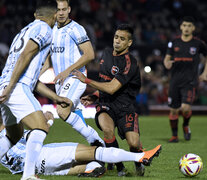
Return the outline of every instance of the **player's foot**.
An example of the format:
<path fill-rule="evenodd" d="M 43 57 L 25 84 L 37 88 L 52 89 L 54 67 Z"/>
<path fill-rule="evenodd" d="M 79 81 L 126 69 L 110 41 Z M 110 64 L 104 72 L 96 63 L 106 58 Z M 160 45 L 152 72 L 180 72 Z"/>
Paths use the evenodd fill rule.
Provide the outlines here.
<path fill-rule="evenodd" d="M 104 141 L 102 142 L 98 141 L 100 140 L 95 140 L 94 142 L 89 145 L 94 146 L 100 147 L 98 146 L 105 147 L 105 145 Z"/>
<path fill-rule="evenodd" d="M 44 180 L 46 179 L 41 179 L 33 175 L 32 176 L 24 177 L 26 178 L 21 178 L 21 180 Z"/>
<path fill-rule="evenodd" d="M 171 143 L 175 143 L 179 142 L 178 136 L 172 136 L 169 140 L 168 142 Z"/>
<path fill-rule="evenodd" d="M 143 164 L 141 162 L 139 165 L 135 165 L 135 172 L 137 176 L 144 176 L 145 170 L 145 168 Z"/>
<path fill-rule="evenodd" d="M 143 152 L 145 153 L 143 157 L 139 160 L 139 162 L 146 166 L 149 166 L 151 163 L 154 157 L 157 156 L 158 157 L 161 151 L 161 145 L 158 145 L 157 147 L 151 150 Z"/>
<path fill-rule="evenodd" d="M 183 126 L 183 128 L 184 136 L 185 140 L 190 140 L 191 138 L 191 131 L 189 126 Z"/>
<path fill-rule="evenodd" d="M 102 167 L 98 167 L 91 171 L 87 171 L 83 173 L 78 174 L 78 177 L 99 177 L 103 175 L 106 171 L 105 167 L 103 165 Z"/>
<path fill-rule="evenodd" d="M 119 176 L 117 177 L 129 176 L 130 174 L 125 168 L 125 166 L 122 170 L 118 171 L 117 175 Z"/>
<path fill-rule="evenodd" d="M 113 170 L 115 166 L 116 165 L 112 163 L 108 163 L 107 168 L 107 170 Z"/>

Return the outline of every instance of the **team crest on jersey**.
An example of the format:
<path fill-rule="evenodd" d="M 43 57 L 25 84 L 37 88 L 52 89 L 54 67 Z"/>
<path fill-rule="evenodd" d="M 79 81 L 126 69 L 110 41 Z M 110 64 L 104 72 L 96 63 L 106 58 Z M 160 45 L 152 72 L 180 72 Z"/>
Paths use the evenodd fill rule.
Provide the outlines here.
<path fill-rule="evenodd" d="M 190 47 L 190 51 L 188 52 L 192 55 L 195 55 L 196 53 L 196 49 L 197 51 L 196 47 Z"/>
<path fill-rule="evenodd" d="M 111 70 L 112 75 L 115 75 L 119 72 L 119 68 L 117 66 L 113 66 Z"/>

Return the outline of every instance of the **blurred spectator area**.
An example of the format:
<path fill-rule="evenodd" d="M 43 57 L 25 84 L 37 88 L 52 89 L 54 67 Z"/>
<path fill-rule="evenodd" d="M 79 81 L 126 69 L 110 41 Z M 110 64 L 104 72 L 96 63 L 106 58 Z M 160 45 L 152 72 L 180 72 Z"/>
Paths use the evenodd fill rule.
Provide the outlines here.
<path fill-rule="evenodd" d="M 70 0 L 70 2 L 72 9 L 70 17 L 84 26 L 90 38 L 96 53 L 96 58 L 94 61 L 87 65 L 88 77 L 92 79 L 98 79 L 99 60 L 102 52 L 105 47 L 112 46 L 114 32 L 118 24 L 123 23 L 130 23 L 134 28 L 134 42 L 130 52 L 136 57 L 139 64 L 142 76 L 142 88 L 138 96 L 136 101 L 138 109 L 142 108 L 146 115 L 149 113 L 149 105 L 167 105 L 167 94 L 169 78 L 169 71 L 166 70 L 163 65 L 163 60 L 166 50 L 168 41 L 170 40 L 179 34 L 179 20 L 184 16 L 188 15 L 193 16 L 196 20 L 196 30 L 195 35 L 207 42 L 207 5 L 206 0 Z M 25 25 L 34 20 L 33 16 L 36 0 L 0 0 L 0 30 L 1 34 L 0 39 L 0 72 L 1 72 L 8 54 L 8 49 L 14 37 Z M 207 105 L 207 83 L 200 83 L 198 90 L 198 94 L 196 98 L 195 104 Z M 95 89 L 88 87 L 86 93 L 91 92 Z M 51 102 L 43 98 L 42 103 L 49 103 Z M 54 89 L 54 84 L 47 84 L 50 88 Z M 203 70 L 203 65 L 200 63 L 199 69 Z"/>

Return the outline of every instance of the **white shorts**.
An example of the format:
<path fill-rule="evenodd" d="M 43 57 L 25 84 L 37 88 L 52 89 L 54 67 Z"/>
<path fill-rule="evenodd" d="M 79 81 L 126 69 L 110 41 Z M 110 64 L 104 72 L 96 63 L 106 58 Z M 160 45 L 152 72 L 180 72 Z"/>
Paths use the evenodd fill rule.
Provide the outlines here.
<path fill-rule="evenodd" d="M 71 166 L 72 168 L 75 162 L 75 154 L 78 143 L 52 143 L 50 144 L 44 145 L 39 156 L 38 160 L 36 164 L 36 168 L 37 174 L 50 175 L 67 175 L 70 170 Z"/>
<path fill-rule="evenodd" d="M 5 103 L 1 104 L 0 105 L 3 123 L 3 124 L 8 126 L 12 125 L 17 124 L 25 117 L 33 112 L 41 110 L 41 106 L 39 102 L 34 96 L 34 95 L 31 91 L 30 87 L 29 86 L 22 83 L 17 83 L 16 87 L 14 89 L 11 94 L 9 98 Z M 2 84 L 0 87 L 0 93 L 1 95 L 3 91 L 6 84 Z"/>
<path fill-rule="evenodd" d="M 66 97 L 70 99 L 73 103 L 72 111 L 74 111 L 79 103 L 80 103 L 80 98 L 86 89 L 86 84 L 81 82 L 80 80 L 73 78 L 73 76 L 69 77 L 64 81 L 63 87 L 58 84 L 55 85 L 56 91 L 56 93 L 60 96 Z"/>

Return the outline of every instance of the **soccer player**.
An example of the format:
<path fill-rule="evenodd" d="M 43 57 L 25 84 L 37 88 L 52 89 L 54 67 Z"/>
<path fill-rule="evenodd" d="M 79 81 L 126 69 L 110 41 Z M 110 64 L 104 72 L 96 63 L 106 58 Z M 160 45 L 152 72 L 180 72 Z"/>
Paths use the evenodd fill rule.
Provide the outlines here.
<path fill-rule="evenodd" d="M 168 104 L 170 108 L 170 112 L 169 116 L 170 124 L 172 131 L 172 136 L 169 140 L 169 142 L 179 142 L 178 135 L 178 125 L 179 111 L 181 108 L 183 119 L 183 128 L 184 136 L 185 140 L 191 140 L 191 131 L 189 126 L 189 122 L 192 114 L 191 106 L 194 100 L 195 96 L 195 91 L 198 84 L 198 66 L 200 61 L 199 57 L 201 53 L 205 56 L 207 55 L 207 47 L 205 43 L 192 35 L 195 29 L 195 22 L 193 18 L 187 16 L 182 19 L 180 26 L 181 36 L 179 36 L 171 42 L 168 43 L 168 47 L 166 55 L 164 59 L 164 65 L 166 68 L 171 70 L 171 76 L 168 99 Z M 206 64 L 203 72 L 200 76 L 200 80 L 207 80 L 207 66 Z"/>
<path fill-rule="evenodd" d="M 129 48 L 132 44 L 133 30 L 131 26 L 127 24 L 120 24 L 115 33 L 113 41 L 113 48 L 106 48 L 103 53 L 102 57 L 100 61 L 100 71 L 99 75 L 101 83 L 87 78 L 86 78 L 84 74 L 77 70 L 73 73 L 78 79 L 87 84 L 99 90 L 99 100 L 98 104 L 96 108 L 96 114 L 95 119 L 98 127 L 103 131 L 104 135 L 104 140 L 107 147 L 118 147 L 118 143 L 115 137 L 115 127 L 117 127 L 119 135 L 122 139 L 126 139 L 129 146 L 131 152 L 135 152 L 142 151 L 142 148 L 140 140 L 139 132 L 138 115 L 135 110 L 134 103 L 137 95 L 141 86 L 140 72 L 139 67 L 137 61 L 129 52 Z M 98 97 L 94 95 L 89 95 L 84 97 L 81 100 L 84 105 L 92 104 Z M 137 175 L 143 176 L 145 171 L 144 166 L 140 163 L 135 163 Z M 119 176 L 125 175 L 123 173 L 124 165 L 118 164 L 117 168 Z"/>
<path fill-rule="evenodd" d="M 99 177 L 105 173 L 105 167 L 100 164 L 94 160 L 113 163 L 121 161 L 132 161 L 141 162 L 149 166 L 151 162 L 155 156 L 158 156 L 161 150 L 161 146 L 159 145 L 155 148 L 149 151 L 146 151 L 142 153 L 134 153 L 128 152 L 124 150 L 116 148 L 110 148 L 91 146 L 75 143 L 65 142 L 63 143 L 54 143 L 43 145 L 38 159 L 35 164 L 37 174 L 50 175 L 70 175 L 79 174 L 79 177 Z M 24 168 L 25 160 L 25 149 L 26 139 L 29 135 L 30 131 L 25 130 L 24 135 L 19 142 L 8 151 L 3 157 L 0 161 L 1 164 L 10 170 L 13 174 L 22 173 Z M 54 119 L 52 113 L 48 112 L 44 114 L 47 120 L 47 124 L 50 128 L 52 126 Z M 5 129 L 0 132 L 0 137 L 5 134 Z"/>
<path fill-rule="evenodd" d="M 70 100 L 70 104 L 67 108 L 63 108 L 59 105 L 57 105 L 57 112 L 60 118 L 73 127 L 77 131 L 82 135 L 83 135 L 88 142 L 93 145 L 95 144 L 104 145 L 104 141 L 100 138 L 98 134 L 93 128 L 86 124 L 84 118 L 80 109 L 80 97 L 84 92 L 86 88 L 86 84 L 82 83 L 77 79 L 72 78 L 71 72 L 75 69 L 78 69 L 85 74 L 85 65 L 93 59 L 94 59 L 94 52 L 90 41 L 88 37 L 84 28 L 76 22 L 69 18 L 69 14 L 72 8 L 69 5 L 69 0 L 57 0 L 57 22 L 53 29 L 53 37 L 51 51 L 51 56 L 48 57 L 47 63 L 44 68 L 44 71 L 52 65 L 56 76 L 55 80 L 56 86 L 55 84 L 56 94 L 66 97 Z"/>
<path fill-rule="evenodd" d="M 39 179 L 34 176 L 35 172 L 35 164 L 42 147 L 42 144 L 48 131 L 48 126 L 46 125 L 45 118 L 41 110 L 41 106 L 33 94 L 34 89 L 38 92 L 54 101 L 64 107 L 66 107 L 69 103 L 68 99 L 57 95 L 43 84 L 38 81 L 40 70 L 49 52 L 52 39 L 52 31 L 51 27 L 53 27 L 56 20 L 57 3 L 53 0 L 42 0 L 37 2 L 37 5 L 35 15 L 35 20 L 20 31 L 14 39 L 10 48 L 8 57 L 0 79 L 0 106 L 2 119 L 6 129 L 6 135 L 0 138 L 0 158 L 14 145 L 19 141 L 23 134 L 23 124 L 32 130 L 26 144 L 26 153 L 24 171 L 21 180 L 34 180 Z"/>

